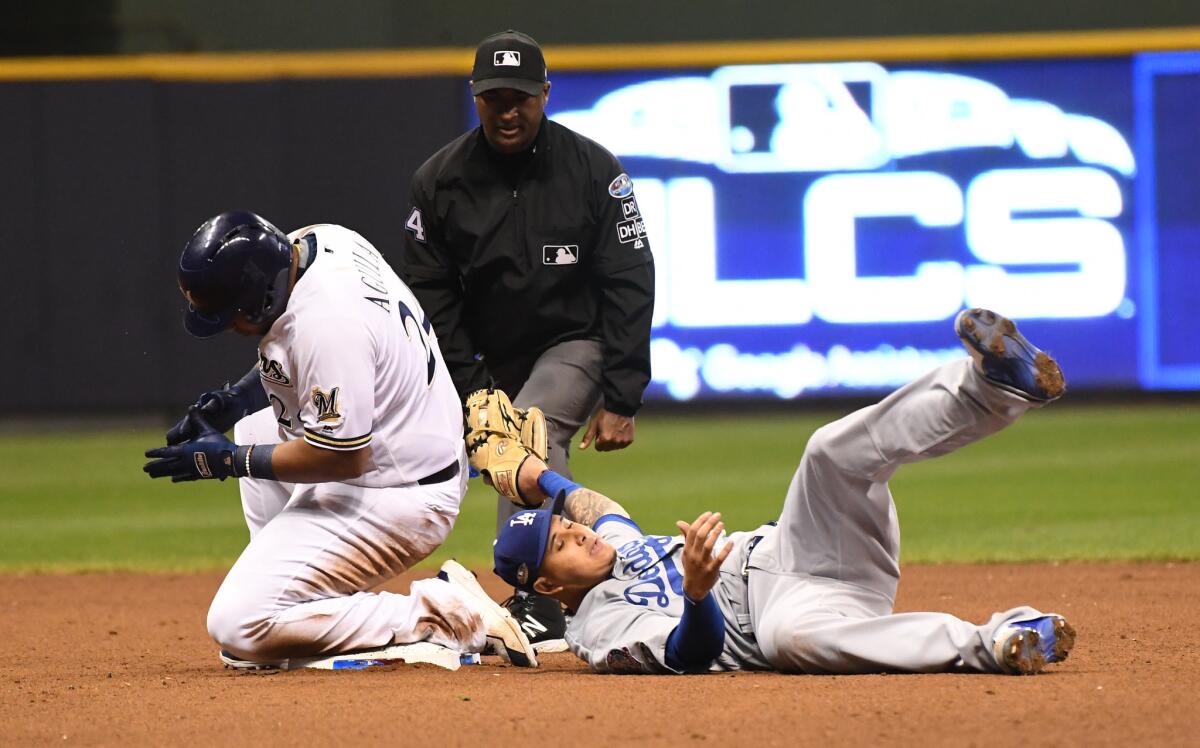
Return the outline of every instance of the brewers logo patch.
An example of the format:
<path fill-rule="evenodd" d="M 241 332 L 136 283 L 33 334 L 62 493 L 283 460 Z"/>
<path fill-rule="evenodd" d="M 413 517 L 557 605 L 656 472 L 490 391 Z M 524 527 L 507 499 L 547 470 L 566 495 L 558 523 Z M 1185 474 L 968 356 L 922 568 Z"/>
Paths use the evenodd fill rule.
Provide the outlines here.
<path fill-rule="evenodd" d="M 339 387 L 334 387 L 330 392 L 326 393 L 317 387 L 313 387 L 312 392 L 312 402 L 317 414 L 317 420 L 321 422 L 338 420 L 342 417 L 338 411 L 338 405 Z"/>

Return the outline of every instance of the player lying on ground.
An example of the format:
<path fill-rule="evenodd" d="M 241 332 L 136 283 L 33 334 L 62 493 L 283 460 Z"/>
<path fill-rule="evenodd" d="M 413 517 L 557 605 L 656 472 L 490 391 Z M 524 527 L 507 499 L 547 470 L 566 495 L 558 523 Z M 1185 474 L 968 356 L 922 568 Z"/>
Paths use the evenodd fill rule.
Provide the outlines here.
<path fill-rule="evenodd" d="M 413 582 L 409 596 L 368 590 L 406 570 L 438 548 L 453 527 L 466 487 L 462 408 L 421 307 L 373 246 L 355 232 L 336 225 L 317 224 L 286 235 L 254 213 L 233 210 L 210 219 L 189 240 L 179 261 L 178 283 L 189 304 L 184 327 L 198 338 L 231 330 L 258 338 L 258 363 L 237 384 L 204 394 L 167 436 L 168 446 L 147 451 L 146 473 L 176 481 L 237 477 L 251 540 L 214 596 L 207 626 L 227 666 L 251 669 L 285 665 L 284 661 L 425 641 L 463 652 L 480 652 L 487 642 L 516 664 L 537 665 L 531 646 L 510 614 L 491 600 L 462 566 L 447 561 L 442 578 Z M 233 443 L 223 434 L 236 424 Z"/>
<path fill-rule="evenodd" d="M 762 669 L 804 673 L 939 672 L 968 671 L 1031 674 L 1067 656 L 1076 634 L 1063 617 L 1020 606 L 995 615 L 979 626 L 942 613 L 892 613 L 899 574 L 899 528 L 887 481 L 901 465 L 946 454 L 1010 425 L 1026 411 L 1060 397 L 1066 388 L 1058 364 L 1023 338 L 1009 320 L 984 309 L 961 312 L 955 328 L 973 358 L 944 365 L 872 405 L 816 430 L 808 442 L 777 522 L 725 536 L 719 514 L 704 512 L 693 523 L 679 522 L 680 536 L 646 535 L 617 503 L 551 472 L 532 455 L 518 464 L 516 497 L 527 505 L 555 496 L 550 509 L 519 511 L 504 527 L 494 547 L 496 572 L 510 584 L 556 598 L 574 615 L 565 634 L 571 650 L 597 671 L 654 673 Z M 517 465 L 518 439 L 496 435 L 470 445 L 472 465 L 482 468 Z"/>

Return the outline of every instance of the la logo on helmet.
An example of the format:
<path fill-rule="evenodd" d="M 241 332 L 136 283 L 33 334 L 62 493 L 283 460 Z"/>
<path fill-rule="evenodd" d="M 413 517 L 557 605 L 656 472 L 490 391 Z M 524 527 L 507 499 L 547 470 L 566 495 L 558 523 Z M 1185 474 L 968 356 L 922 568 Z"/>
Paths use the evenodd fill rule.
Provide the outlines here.
<path fill-rule="evenodd" d="M 510 526 L 522 525 L 525 526 L 531 526 L 536 516 L 535 512 L 524 512 L 513 517 L 510 521 Z"/>

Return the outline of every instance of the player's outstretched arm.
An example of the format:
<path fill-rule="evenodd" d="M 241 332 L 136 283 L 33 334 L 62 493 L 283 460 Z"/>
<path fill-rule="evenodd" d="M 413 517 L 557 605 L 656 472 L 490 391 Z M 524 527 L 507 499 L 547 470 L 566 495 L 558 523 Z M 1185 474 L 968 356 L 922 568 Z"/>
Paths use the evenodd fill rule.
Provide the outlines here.
<path fill-rule="evenodd" d="M 523 463 L 518 474 L 518 482 L 523 496 L 530 497 L 538 497 L 543 501 L 561 490 L 566 490 L 567 494 L 563 510 L 564 515 L 570 520 L 590 527 L 602 516 L 613 514 L 629 518 L 629 514 L 619 503 L 591 489 L 581 486 L 549 469 L 544 461 L 533 455 Z"/>
<path fill-rule="evenodd" d="M 629 518 L 629 514 L 620 504 L 605 496 L 588 488 L 581 486 L 568 494 L 564 506 L 564 514 L 571 520 L 591 527 L 601 516 L 612 515 L 617 515 Z"/>
<path fill-rule="evenodd" d="M 724 620 L 716 600 L 710 593 L 718 580 L 721 563 L 727 558 L 733 546 L 728 543 L 717 555 L 712 552 L 724 527 L 720 513 L 704 512 L 692 524 L 680 520 L 677 525 L 684 535 L 683 559 L 685 607 L 679 623 L 668 638 L 665 654 L 667 667 L 683 672 L 705 672 L 720 655 L 724 644 Z"/>

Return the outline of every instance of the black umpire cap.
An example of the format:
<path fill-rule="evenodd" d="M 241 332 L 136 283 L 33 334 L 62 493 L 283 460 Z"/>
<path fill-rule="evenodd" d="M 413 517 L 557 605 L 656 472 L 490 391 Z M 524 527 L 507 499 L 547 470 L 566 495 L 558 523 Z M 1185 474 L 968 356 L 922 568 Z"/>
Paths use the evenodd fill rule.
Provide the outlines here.
<path fill-rule="evenodd" d="M 474 96 L 486 91 L 503 88 L 515 89 L 531 95 L 541 95 L 547 78 L 547 69 L 542 51 L 538 43 L 530 36 L 511 29 L 488 36 L 477 47 L 471 79 L 471 91 Z"/>

